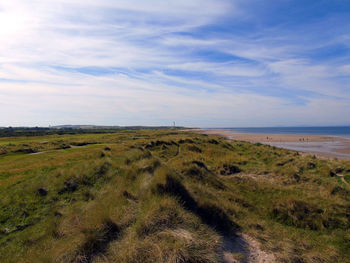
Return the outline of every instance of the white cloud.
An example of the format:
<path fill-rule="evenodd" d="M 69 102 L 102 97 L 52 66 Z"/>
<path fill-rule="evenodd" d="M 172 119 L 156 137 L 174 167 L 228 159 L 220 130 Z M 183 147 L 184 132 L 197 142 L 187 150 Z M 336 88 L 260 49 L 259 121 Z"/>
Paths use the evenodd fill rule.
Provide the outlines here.
<path fill-rule="evenodd" d="M 196 30 L 215 25 L 225 26 L 226 20 L 241 17 L 243 10 L 237 5 L 239 1 L 217 0 L 166 1 L 158 0 L 143 1 L 101 0 L 48 0 L 12 0 L 0 2 L 0 125 L 41 125 L 71 123 L 124 124 L 167 124 L 173 120 L 186 125 L 220 126 L 285 124 L 284 115 L 297 124 L 315 120 L 315 112 L 324 112 L 325 120 L 346 122 L 346 117 L 338 118 L 339 113 L 349 106 L 347 86 L 332 78 L 348 74 L 348 65 L 336 66 L 313 62 L 299 55 L 301 46 L 293 44 L 288 33 L 282 36 L 276 31 L 237 33 L 233 30 L 222 34 L 195 34 Z M 307 105 L 290 106 L 292 98 L 285 95 L 278 96 L 264 90 L 264 86 L 296 93 L 296 97 L 308 101 Z M 344 97 L 344 102 L 330 97 L 326 99 L 304 98 L 298 91 L 315 92 L 321 96 Z M 215 52 L 238 57 L 236 61 L 215 61 Z M 111 74 L 84 74 L 84 70 L 95 70 L 106 70 Z M 214 58 L 196 55 L 198 51 L 212 51 Z M 170 70 L 186 72 L 186 74 L 170 75 Z M 326 104 L 333 108 L 328 111 L 320 106 Z"/>
<path fill-rule="evenodd" d="M 254 66 L 254 68 L 251 64 L 245 63 L 209 63 L 197 62 L 188 63 L 171 65 L 168 68 L 188 71 L 195 71 L 204 72 L 221 75 L 235 76 L 248 77 L 256 77 L 264 75 L 267 72 L 260 66 Z"/>
<path fill-rule="evenodd" d="M 270 63 L 269 67 L 271 71 L 279 75 L 280 82 L 282 86 L 295 90 L 302 90 L 316 92 L 322 95 L 327 96 L 333 96 L 341 98 L 350 98 L 350 94 L 342 92 L 344 87 L 337 82 L 336 77 L 340 75 L 336 68 L 331 65 L 325 65 L 323 64 L 317 65 L 309 63 L 306 59 L 294 59 L 292 60 L 286 60 Z"/>

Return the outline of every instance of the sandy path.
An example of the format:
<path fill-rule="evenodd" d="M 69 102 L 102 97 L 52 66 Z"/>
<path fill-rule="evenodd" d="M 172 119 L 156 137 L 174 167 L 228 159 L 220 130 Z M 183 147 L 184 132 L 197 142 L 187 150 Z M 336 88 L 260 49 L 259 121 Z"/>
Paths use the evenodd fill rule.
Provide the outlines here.
<path fill-rule="evenodd" d="M 345 185 L 350 186 L 350 184 L 345 180 L 344 175 L 337 175 Z"/>
<path fill-rule="evenodd" d="M 239 234 L 235 237 L 231 238 L 226 237 L 224 238 L 222 260 L 223 263 L 272 263 L 276 262 L 276 257 L 272 253 L 268 253 L 260 249 L 260 245 L 257 241 L 245 234 Z"/>
<path fill-rule="evenodd" d="M 62 151 L 66 149 L 53 149 L 54 150 L 41 151 L 27 154 L 30 155 L 37 155 L 47 153 L 58 151 Z M 67 149 L 74 148 L 79 148 L 88 146 L 89 145 L 76 146 L 72 145 L 71 144 L 69 148 L 65 148 Z"/>

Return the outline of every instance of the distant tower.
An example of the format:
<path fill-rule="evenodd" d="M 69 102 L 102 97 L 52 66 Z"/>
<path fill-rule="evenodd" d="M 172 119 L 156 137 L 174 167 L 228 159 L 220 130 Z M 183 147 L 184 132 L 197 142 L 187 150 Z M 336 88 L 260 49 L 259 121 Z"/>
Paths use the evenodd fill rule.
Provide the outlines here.
<path fill-rule="evenodd" d="M 173 121 L 173 126 L 175 129 L 175 121 Z"/>

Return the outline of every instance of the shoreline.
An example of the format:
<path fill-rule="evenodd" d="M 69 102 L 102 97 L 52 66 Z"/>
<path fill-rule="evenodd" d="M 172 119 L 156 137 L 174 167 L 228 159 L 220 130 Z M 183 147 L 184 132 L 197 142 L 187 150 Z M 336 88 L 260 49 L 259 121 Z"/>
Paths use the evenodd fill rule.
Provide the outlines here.
<path fill-rule="evenodd" d="M 231 140 L 244 141 L 254 143 L 262 143 L 281 148 L 297 151 L 306 154 L 313 154 L 319 157 L 333 158 L 350 159 L 350 139 L 330 135 L 288 134 L 246 133 L 242 133 L 224 130 L 225 129 L 194 129 L 188 131 L 211 135 L 216 135 L 225 137 Z"/>

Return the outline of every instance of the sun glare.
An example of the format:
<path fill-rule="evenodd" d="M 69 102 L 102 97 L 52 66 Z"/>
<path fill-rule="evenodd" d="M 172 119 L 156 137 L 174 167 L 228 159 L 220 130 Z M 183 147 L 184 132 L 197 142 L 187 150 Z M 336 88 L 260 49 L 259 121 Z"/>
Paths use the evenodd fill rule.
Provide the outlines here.
<path fill-rule="evenodd" d="M 25 19 L 23 15 L 18 13 L 10 13 L 0 12 L 0 36 L 2 37 L 14 35 L 24 30 L 26 26 Z"/>

